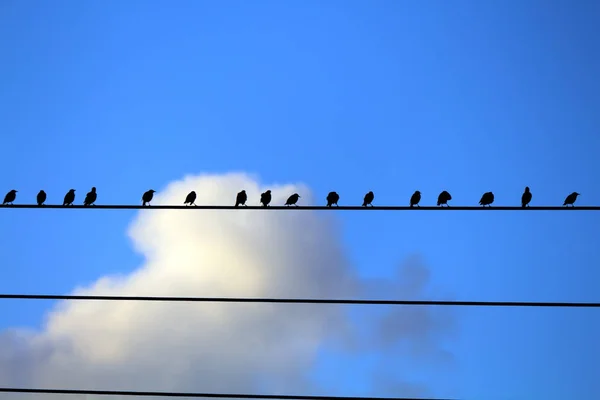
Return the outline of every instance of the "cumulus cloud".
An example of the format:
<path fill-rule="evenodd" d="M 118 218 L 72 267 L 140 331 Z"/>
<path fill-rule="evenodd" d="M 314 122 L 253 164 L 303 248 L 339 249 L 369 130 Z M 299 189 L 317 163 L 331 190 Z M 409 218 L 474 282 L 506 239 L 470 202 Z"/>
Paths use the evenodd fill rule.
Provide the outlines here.
<path fill-rule="evenodd" d="M 318 387 L 310 378 L 309 373 L 319 356 L 319 351 L 335 336 L 344 351 L 354 353 L 391 349 L 404 339 L 419 355 L 439 353 L 435 334 L 448 331 L 451 323 L 423 308 L 398 308 L 391 312 L 366 316 L 372 328 L 366 339 L 357 334 L 355 323 L 344 307 L 305 305 L 130 302 L 62 302 L 49 312 L 43 329 L 38 332 L 8 331 L 0 334 L 0 386 L 194 392 L 239 392 L 318 393 Z M 359 279 L 345 257 L 335 219 L 329 214 L 306 211 L 291 212 L 142 210 L 131 224 L 129 234 L 135 249 L 145 256 L 144 264 L 127 276 L 104 276 L 90 286 L 74 289 L 75 294 L 225 297 L 288 297 L 343 298 L 370 296 L 373 286 Z M 268 188 L 247 174 L 189 176 L 170 184 L 155 195 L 154 204 L 180 204 L 191 189 L 198 193 L 197 204 L 233 204 L 236 192 L 244 188 L 251 203 L 257 203 L 261 192 Z M 424 293 L 428 279 L 426 266 L 411 262 L 399 268 L 399 276 L 392 284 L 377 281 L 379 294 L 384 287 L 392 298 L 404 295 L 416 298 Z M 312 203 L 310 189 L 302 184 L 270 185 L 274 204 L 282 204 L 291 193 L 298 192 L 305 203 Z M 395 396 L 402 386 L 413 394 L 426 391 L 418 384 L 404 383 L 401 377 L 383 377 L 378 372 L 374 382 L 393 388 Z"/>

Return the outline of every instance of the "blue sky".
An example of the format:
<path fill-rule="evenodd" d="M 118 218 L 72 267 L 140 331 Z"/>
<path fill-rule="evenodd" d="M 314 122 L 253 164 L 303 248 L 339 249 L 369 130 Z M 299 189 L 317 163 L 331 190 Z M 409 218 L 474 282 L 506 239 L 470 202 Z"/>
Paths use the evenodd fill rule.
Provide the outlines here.
<path fill-rule="evenodd" d="M 360 204 L 365 191 L 374 190 L 376 205 L 405 204 L 416 189 L 423 193 L 422 204 L 433 204 L 441 190 L 449 190 L 455 205 L 476 205 L 483 192 L 494 191 L 497 204 L 518 205 L 524 185 L 531 187 L 534 205 L 561 205 L 568 192 L 579 191 L 578 205 L 600 205 L 599 162 L 600 36 L 597 31 L 600 6 L 597 2 L 537 1 L 480 2 L 474 1 L 218 1 L 58 1 L 32 4 L 7 0 L 0 3 L 0 126 L 4 167 L 0 171 L 0 190 L 19 189 L 18 202 L 32 202 L 40 188 L 47 190 L 49 203 L 60 202 L 69 188 L 77 188 L 79 203 L 92 185 L 98 187 L 98 203 L 137 203 L 144 190 L 157 189 L 189 173 L 243 171 L 257 174 L 264 183 L 306 182 L 322 200 L 331 189 L 341 194 L 340 204 Z M 430 212 L 364 213 L 339 211 L 345 245 L 353 263 L 364 277 L 387 277 L 405 257 L 419 253 L 430 267 L 437 294 L 467 300 L 598 301 L 600 253 L 595 249 L 600 216 L 590 212 Z M 456 309 L 458 332 L 447 344 L 457 359 L 450 379 L 425 366 L 420 373 L 434 395 L 470 398 L 559 399 L 570 398 L 591 399 L 600 396 L 600 387 L 592 372 L 600 355 L 598 311 L 568 309 L 464 309 Z M 141 261 L 124 234 L 135 212 L 6 210 L 1 212 L 2 293 L 63 293 L 107 274 L 131 272 Z M 39 326 L 49 303 L 2 301 L 0 326 Z M 327 368 L 326 356 L 319 370 L 322 379 L 346 380 L 348 390 L 361 376 L 346 369 Z"/>

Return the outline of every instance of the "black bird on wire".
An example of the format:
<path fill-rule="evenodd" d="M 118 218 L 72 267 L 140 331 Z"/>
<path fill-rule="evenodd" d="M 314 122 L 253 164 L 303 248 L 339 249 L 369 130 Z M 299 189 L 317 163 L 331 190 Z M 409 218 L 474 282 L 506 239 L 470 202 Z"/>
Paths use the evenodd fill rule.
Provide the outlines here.
<path fill-rule="evenodd" d="M 494 201 L 494 194 L 491 192 L 487 192 L 483 194 L 479 203 L 481 205 L 484 207 L 487 205 L 489 208 Z"/>
<path fill-rule="evenodd" d="M 334 203 L 337 207 L 338 206 L 338 202 L 340 197 L 335 191 L 329 193 L 326 199 L 327 201 L 327 207 L 331 207 Z"/>
<path fill-rule="evenodd" d="M 576 192 L 573 192 L 567 196 L 564 202 L 563 206 L 567 206 L 570 205 L 574 208 L 574 204 L 580 194 Z"/>
<path fill-rule="evenodd" d="M 410 207 L 412 207 L 415 205 L 420 208 L 419 203 L 421 199 L 421 192 L 417 190 L 417 191 L 413 192 L 415 193 L 411 196 L 410 201 Z"/>
<path fill-rule="evenodd" d="M 197 196 L 195 191 L 191 191 L 186 197 L 184 204 L 187 205 L 189 204 L 190 206 L 192 205 L 196 206 L 195 201 Z"/>
<path fill-rule="evenodd" d="M 87 193 L 83 204 L 84 206 L 88 206 L 93 205 L 97 198 L 96 187 L 92 187 L 90 192 Z"/>
<path fill-rule="evenodd" d="M 75 189 L 70 189 L 66 195 L 65 195 L 63 203 L 63 206 L 66 206 L 73 205 L 73 203 L 75 199 Z"/>
<path fill-rule="evenodd" d="M 19 191 L 15 190 L 10 190 L 6 195 L 3 202 L 3 205 L 11 203 L 11 206 L 16 198 L 16 193 Z"/>
<path fill-rule="evenodd" d="M 448 201 L 452 199 L 452 198 L 449 192 L 445 191 L 442 191 L 438 197 L 437 204 L 437 206 L 441 206 L 445 204 L 448 208 L 449 206 L 447 203 Z"/>
<path fill-rule="evenodd" d="M 37 201 L 38 206 L 42 206 L 45 201 L 47 197 L 47 196 L 44 190 L 40 190 L 40 191 L 38 194 L 36 199 Z"/>
<path fill-rule="evenodd" d="M 150 203 L 153 198 L 153 194 L 157 191 L 151 189 L 145 192 L 142 197 L 142 206 L 150 206 Z"/>
<path fill-rule="evenodd" d="M 529 207 L 529 203 L 531 202 L 532 198 L 532 194 L 529 187 L 525 187 L 525 189 L 521 199 L 522 205 L 523 208 L 528 207 Z"/>
<path fill-rule="evenodd" d="M 268 207 L 272 199 L 271 190 L 268 190 L 263 193 L 262 193 L 260 198 L 260 202 L 263 206 L 264 207 Z"/>
<path fill-rule="evenodd" d="M 372 203 L 374 199 L 374 193 L 371 191 L 369 191 L 364 197 L 363 203 L 362 205 L 363 207 L 367 207 L 369 205 L 373 206 Z"/>
<path fill-rule="evenodd" d="M 246 190 L 243 190 L 237 194 L 236 199 L 235 207 L 238 207 L 239 205 L 248 206 L 245 204 L 247 200 L 247 195 L 245 191 Z"/>
<path fill-rule="evenodd" d="M 301 196 L 296 193 L 292 194 L 287 200 L 285 204 L 285 206 L 288 206 L 292 205 L 299 206 L 296 204 Z"/>

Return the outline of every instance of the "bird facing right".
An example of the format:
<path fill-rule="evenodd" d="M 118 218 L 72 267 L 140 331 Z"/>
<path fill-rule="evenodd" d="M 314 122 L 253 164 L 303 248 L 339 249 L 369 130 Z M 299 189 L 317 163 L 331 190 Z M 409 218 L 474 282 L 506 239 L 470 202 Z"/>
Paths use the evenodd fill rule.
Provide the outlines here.
<path fill-rule="evenodd" d="M 327 201 L 327 207 L 330 207 L 335 204 L 337 207 L 340 196 L 334 191 L 329 193 L 326 199 Z"/>
<path fill-rule="evenodd" d="M 437 204 L 437 206 L 445 205 L 449 207 L 450 206 L 446 203 L 453 198 L 451 196 L 448 191 L 442 191 L 438 197 Z"/>
<path fill-rule="evenodd" d="M 64 197 L 63 206 L 67 206 L 72 205 L 75 199 L 75 189 L 70 189 Z"/>
<path fill-rule="evenodd" d="M 522 199 L 522 208 L 529 207 L 529 204 L 532 199 L 532 194 L 529 187 L 525 187 L 524 194 L 523 192 Z"/>
<path fill-rule="evenodd" d="M 4 199 L 3 205 L 11 203 L 11 206 L 16 198 L 16 193 L 19 191 L 15 190 L 10 190 L 6 195 Z"/>
<path fill-rule="evenodd" d="M 263 206 L 264 207 L 268 207 L 272 199 L 271 190 L 268 190 L 263 193 L 261 193 L 260 202 Z"/>
<path fill-rule="evenodd" d="M 574 208 L 574 204 L 580 194 L 576 192 L 573 192 L 567 196 L 564 202 L 563 206 L 567 206 L 570 205 Z"/>
<path fill-rule="evenodd" d="M 240 205 L 246 206 L 247 196 L 247 195 L 244 189 L 237 194 L 236 199 L 235 207 L 237 207 Z"/>
<path fill-rule="evenodd" d="M 364 200 L 362 205 L 363 207 L 367 207 L 369 205 L 373 206 L 372 203 L 374 199 L 374 193 L 371 191 L 370 191 L 364 196 Z"/>
<path fill-rule="evenodd" d="M 487 205 L 489 208 L 494 201 L 494 194 L 491 192 L 487 192 L 483 194 L 479 203 L 481 205 L 484 207 Z"/>
<path fill-rule="evenodd" d="M 190 207 L 192 205 L 196 206 L 195 201 L 197 196 L 195 191 L 191 191 L 186 197 L 184 203 L 184 205 L 188 205 L 189 203 Z"/>
<path fill-rule="evenodd" d="M 414 192 L 410 199 L 410 207 L 412 207 L 415 205 L 420 208 L 419 203 L 421 199 L 421 192 L 417 190 L 417 191 Z"/>
<path fill-rule="evenodd" d="M 285 206 L 289 206 L 292 205 L 299 206 L 296 204 L 298 201 L 298 200 L 300 197 L 301 196 L 296 193 L 292 194 L 287 200 L 285 204 Z"/>
<path fill-rule="evenodd" d="M 44 190 L 40 190 L 40 191 L 38 194 L 36 199 L 37 201 L 38 206 L 42 206 L 44 203 L 47 197 L 47 196 Z"/>
<path fill-rule="evenodd" d="M 142 197 L 142 206 L 150 206 L 150 202 L 153 198 L 153 194 L 157 191 L 151 189 L 145 192 Z"/>
<path fill-rule="evenodd" d="M 87 193 L 83 204 L 84 206 L 88 206 L 93 205 L 97 198 L 96 188 L 94 187 L 92 187 L 90 192 Z"/>

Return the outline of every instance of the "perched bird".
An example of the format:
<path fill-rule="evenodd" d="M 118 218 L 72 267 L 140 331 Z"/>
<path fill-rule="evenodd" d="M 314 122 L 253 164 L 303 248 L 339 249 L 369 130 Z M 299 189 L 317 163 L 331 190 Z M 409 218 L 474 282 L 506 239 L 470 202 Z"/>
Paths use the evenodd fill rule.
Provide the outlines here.
<path fill-rule="evenodd" d="M 287 199 L 285 206 L 296 205 L 297 207 L 297 202 L 300 197 L 296 192 Z"/>
<path fill-rule="evenodd" d="M 479 203 L 481 205 L 485 207 L 486 205 L 490 206 L 494 201 L 494 194 L 491 192 L 487 192 L 483 194 Z"/>
<path fill-rule="evenodd" d="M 522 207 L 528 207 L 530 202 L 532 199 L 532 195 L 530 191 L 529 187 L 525 187 L 524 193 L 523 193 L 521 201 L 522 201 Z"/>
<path fill-rule="evenodd" d="M 47 197 L 47 196 L 44 190 L 40 190 L 40 191 L 37 196 L 37 202 L 38 206 L 42 206 L 45 201 Z"/>
<path fill-rule="evenodd" d="M 417 190 L 417 191 L 414 192 L 410 199 L 410 207 L 412 207 L 415 205 L 418 207 L 420 207 L 418 203 L 420 202 L 421 198 L 421 192 Z"/>
<path fill-rule="evenodd" d="M 65 195 L 63 203 L 63 206 L 67 206 L 72 205 L 75 199 L 75 189 L 70 189 L 66 195 Z"/>
<path fill-rule="evenodd" d="M 573 192 L 567 196 L 564 202 L 563 206 L 568 206 L 569 204 L 573 207 L 574 207 L 574 203 L 580 194 L 576 192 Z M 6 203 L 6 198 L 5 201 Z"/>
<path fill-rule="evenodd" d="M 437 204 L 437 206 L 445 205 L 448 206 L 447 202 L 452 199 L 452 198 L 449 192 L 445 191 L 442 191 L 438 197 Z"/>
<path fill-rule="evenodd" d="M 335 192 L 330 192 L 327 197 L 326 199 L 327 201 L 327 207 L 331 207 L 334 203 L 337 207 L 340 196 Z"/>
<path fill-rule="evenodd" d="M 3 205 L 10 203 L 12 205 L 14 200 L 16 199 L 16 193 L 19 191 L 15 190 L 10 190 L 6 195 L 4 199 Z"/>
<path fill-rule="evenodd" d="M 150 206 L 150 202 L 153 198 L 153 194 L 157 191 L 151 189 L 145 192 L 142 197 L 142 202 L 143 202 L 142 206 L 146 206 L 146 205 Z"/>
<path fill-rule="evenodd" d="M 235 207 L 237 207 L 240 205 L 246 206 L 247 196 L 245 190 L 243 190 L 237 194 L 236 198 L 236 202 Z"/>
<path fill-rule="evenodd" d="M 363 203 L 362 205 L 363 207 L 367 207 L 369 205 L 373 206 L 372 203 L 374 199 L 374 193 L 371 191 L 369 191 L 364 197 Z"/>
<path fill-rule="evenodd" d="M 260 199 L 260 203 L 263 204 L 263 207 L 268 207 L 270 202 L 271 202 L 272 197 L 271 194 L 271 190 L 267 190 L 266 192 L 262 193 Z"/>
<path fill-rule="evenodd" d="M 97 198 L 96 187 L 92 187 L 90 192 L 87 193 L 83 204 L 84 206 L 88 206 L 93 205 Z"/>
<path fill-rule="evenodd" d="M 196 193 L 195 191 L 191 191 L 187 196 L 184 202 L 184 204 L 194 205 L 195 206 Z"/>

